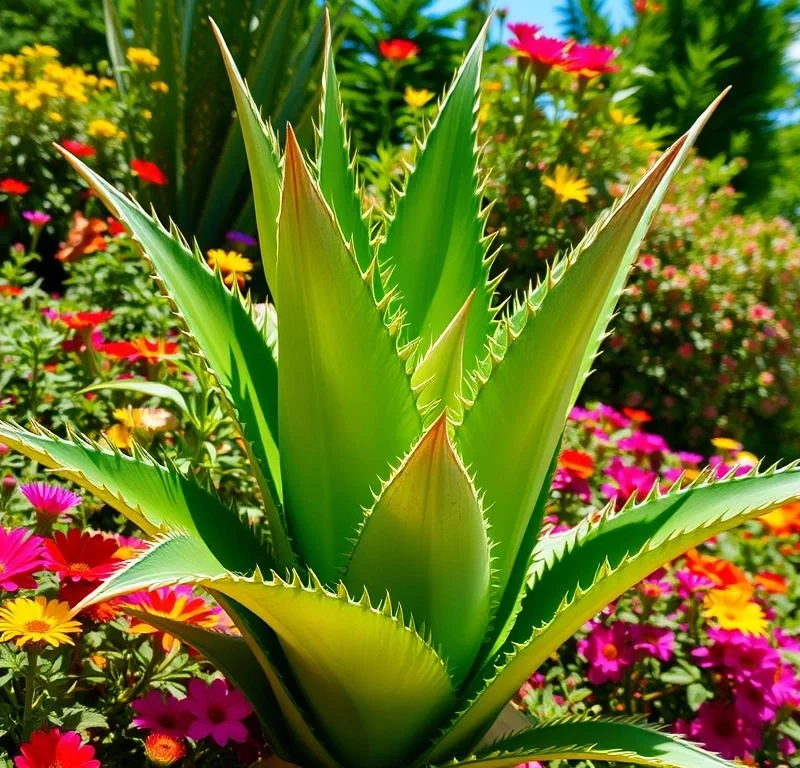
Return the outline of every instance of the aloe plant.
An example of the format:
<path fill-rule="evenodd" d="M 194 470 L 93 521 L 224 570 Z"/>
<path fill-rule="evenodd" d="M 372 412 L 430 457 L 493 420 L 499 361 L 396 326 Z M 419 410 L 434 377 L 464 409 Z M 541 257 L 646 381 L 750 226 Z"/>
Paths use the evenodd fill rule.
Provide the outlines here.
<path fill-rule="evenodd" d="M 496 307 L 476 169 L 475 134 L 483 35 L 469 52 L 419 150 L 389 222 L 377 235 L 362 213 L 331 54 L 327 48 L 316 157 L 309 162 L 289 129 L 282 158 L 221 38 L 250 163 L 265 271 L 277 306 L 277 345 L 247 299 L 210 270 L 173 227 L 170 231 L 75 158 L 63 153 L 139 243 L 197 352 L 205 361 L 239 427 L 263 501 L 265 532 L 252 529 L 210 489 L 136 448 L 130 456 L 72 434 L 65 440 L 37 426 L 0 425 L 0 439 L 97 495 L 153 537 L 153 545 L 75 608 L 138 589 L 179 583 L 201 585 L 218 598 L 242 633 L 232 637 L 152 617 L 148 619 L 196 647 L 249 696 L 278 755 L 305 768 L 384 768 L 456 765 L 502 768 L 530 760 L 589 759 L 683 768 L 714 768 L 730 764 L 685 741 L 627 720 L 577 719 L 518 723 L 503 709 L 522 682 L 586 621 L 632 585 L 688 548 L 777 505 L 800 498 L 800 469 L 796 463 L 719 480 L 706 473 L 558 536 L 539 537 L 545 505 L 565 419 L 591 367 L 640 242 L 676 173 L 716 102 L 572 252 L 556 263 L 545 279 L 504 310 Z"/>

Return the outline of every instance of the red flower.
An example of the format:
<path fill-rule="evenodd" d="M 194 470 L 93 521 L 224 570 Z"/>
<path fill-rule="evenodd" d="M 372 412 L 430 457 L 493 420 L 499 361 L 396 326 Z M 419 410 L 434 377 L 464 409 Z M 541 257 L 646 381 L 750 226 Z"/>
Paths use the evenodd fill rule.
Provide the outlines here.
<path fill-rule="evenodd" d="M 382 56 L 388 60 L 399 61 L 404 61 L 417 56 L 421 50 L 416 44 L 409 40 L 403 39 L 392 39 L 379 42 L 379 49 Z"/>
<path fill-rule="evenodd" d="M 116 236 L 125 233 L 126 231 L 123 225 L 116 219 L 112 217 L 107 217 L 106 220 L 108 224 L 108 231 L 112 236 Z"/>
<path fill-rule="evenodd" d="M 559 467 L 566 469 L 573 475 L 583 479 L 591 477 L 594 472 L 594 463 L 590 454 L 581 451 L 568 449 L 561 452 L 559 456 L 558 463 Z"/>
<path fill-rule="evenodd" d="M 56 532 L 51 540 L 45 540 L 47 569 L 55 573 L 62 579 L 70 579 L 74 581 L 98 581 L 106 578 L 116 570 L 120 562 L 114 556 L 118 548 L 116 540 L 98 533 L 93 533 L 75 528 L 70 528 L 66 533 Z"/>
<path fill-rule="evenodd" d="M 29 185 L 19 180 L 8 177 L 0 180 L 0 192 L 15 195 L 25 195 L 30 189 Z"/>
<path fill-rule="evenodd" d="M 112 310 L 103 310 L 101 311 L 69 313 L 62 313 L 58 314 L 57 319 L 66 324 L 70 329 L 80 331 L 93 329 L 97 326 L 108 321 L 113 315 Z"/>
<path fill-rule="evenodd" d="M 113 342 L 106 343 L 101 347 L 101 351 L 108 356 L 131 361 L 144 360 L 149 363 L 153 364 L 164 358 L 170 358 L 176 355 L 179 349 L 178 344 L 160 339 L 154 340 L 139 338 L 131 342 L 127 341 Z"/>
<path fill-rule="evenodd" d="M 573 44 L 565 51 L 565 60 L 561 66 L 566 71 L 575 73 L 590 78 L 619 71 L 620 67 L 611 63 L 618 55 L 613 48 L 602 46 Z"/>
<path fill-rule="evenodd" d="M 624 415 L 632 421 L 641 424 L 653 421 L 652 420 L 652 416 L 646 411 L 640 409 L 636 409 L 628 407 L 624 407 L 622 410 Z"/>
<path fill-rule="evenodd" d="M 87 617 L 92 621 L 99 624 L 108 623 L 120 616 L 121 606 L 121 598 L 112 598 L 111 600 L 93 604 L 83 609 L 79 615 Z M 72 609 L 97 587 L 96 583 L 89 581 L 66 581 L 60 584 L 58 595 L 58 599 L 69 604 Z"/>
<path fill-rule="evenodd" d="M 532 24 L 510 24 L 509 29 L 515 37 L 509 43 L 520 55 L 543 67 L 545 71 L 537 75 L 544 78 L 551 67 L 561 64 L 564 60 L 565 53 L 572 43 L 555 38 L 539 36 L 540 27 Z"/>
<path fill-rule="evenodd" d="M 20 287 L 6 284 L 0 284 L 0 296 L 18 296 L 22 294 L 24 290 Z"/>
<path fill-rule="evenodd" d="M 160 168 L 153 162 L 144 160 L 134 159 L 131 163 L 131 170 L 145 182 L 157 185 L 166 185 L 168 181 L 166 176 Z"/>
<path fill-rule="evenodd" d="M 72 154 L 78 157 L 91 157 L 97 154 L 96 148 L 73 139 L 65 139 L 61 141 L 61 146 Z"/>
<path fill-rule="evenodd" d="M 93 747 L 82 742 L 81 737 L 76 731 L 70 731 L 62 734 L 58 728 L 47 731 L 37 731 L 32 734 L 29 742 L 21 746 L 21 754 L 14 759 L 15 768 L 52 768 L 56 766 L 60 768 L 101 768 L 100 760 L 94 759 L 95 751 Z"/>

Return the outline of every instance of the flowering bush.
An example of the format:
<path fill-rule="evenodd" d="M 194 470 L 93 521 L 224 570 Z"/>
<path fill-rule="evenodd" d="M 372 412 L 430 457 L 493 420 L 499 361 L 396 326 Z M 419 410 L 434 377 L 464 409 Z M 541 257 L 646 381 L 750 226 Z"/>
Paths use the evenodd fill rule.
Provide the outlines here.
<path fill-rule="evenodd" d="M 519 693 L 519 704 L 541 718 L 589 712 L 635 716 L 669 724 L 672 729 L 730 758 L 756 765 L 783 765 L 792 760 L 800 734 L 797 714 L 800 703 L 800 641 L 794 637 L 793 605 L 800 586 L 792 561 L 799 551 L 800 507 L 794 503 L 750 524 L 744 534 L 724 535 L 674 562 L 669 568 L 651 575 L 589 624 L 546 668 L 532 677 Z M 707 462 L 702 455 L 671 450 L 664 438 L 649 431 L 650 415 L 644 410 L 626 408 L 621 412 L 604 405 L 574 409 L 554 480 L 559 497 L 550 512 L 551 536 L 573 536 L 609 502 L 612 511 L 621 509 L 634 494 L 644 496 L 655 487 L 694 481 L 704 471 L 719 474 L 748 472 L 756 458 L 731 438 L 714 438 L 707 471 L 699 468 Z"/>

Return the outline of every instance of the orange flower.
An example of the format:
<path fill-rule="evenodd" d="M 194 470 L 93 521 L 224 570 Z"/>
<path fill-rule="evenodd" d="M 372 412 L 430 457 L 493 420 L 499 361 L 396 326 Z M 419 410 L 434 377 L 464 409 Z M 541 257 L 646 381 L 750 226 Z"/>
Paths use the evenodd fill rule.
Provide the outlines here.
<path fill-rule="evenodd" d="M 766 526 L 775 537 L 785 537 L 800 532 L 800 502 L 795 502 L 780 507 L 761 517 L 760 522 Z"/>
<path fill-rule="evenodd" d="M 144 338 L 139 338 L 132 341 L 110 342 L 102 345 L 100 349 L 106 355 L 120 359 L 125 359 L 131 362 L 141 360 L 154 365 L 162 359 L 174 357 L 178 352 L 179 348 L 177 343 L 161 339 L 151 340 Z"/>
<path fill-rule="evenodd" d="M 587 453 L 575 450 L 563 450 L 559 456 L 558 464 L 562 468 L 567 470 L 573 475 L 583 479 L 588 479 L 594 472 L 594 463 L 592 457 Z"/>
<path fill-rule="evenodd" d="M 97 326 L 110 320 L 113 315 L 113 311 L 109 310 L 100 310 L 102 311 L 67 313 L 59 313 L 58 320 L 62 322 L 72 330 L 81 331 L 92 330 Z"/>
<path fill-rule="evenodd" d="M 632 421 L 639 424 L 647 423 L 652 421 L 652 416 L 647 411 L 625 407 L 622 410 L 624 415 Z"/>
<path fill-rule="evenodd" d="M 417 56 L 420 51 L 419 46 L 409 40 L 403 39 L 392 39 L 379 42 L 379 49 L 382 56 L 387 59 L 395 61 L 404 61 Z"/>
<path fill-rule="evenodd" d="M 23 289 L 20 287 L 7 284 L 0 284 L 0 296 L 18 296 L 23 293 Z"/>
<path fill-rule="evenodd" d="M 699 553 L 697 549 L 691 549 L 686 554 L 686 567 L 695 575 L 705 577 L 719 588 L 735 587 L 751 589 L 746 574 L 741 568 L 726 560 L 709 555 Z"/>
<path fill-rule="evenodd" d="M 107 224 L 98 218 L 87 219 L 80 211 L 76 211 L 73 216 L 72 226 L 68 233 L 66 241 L 60 243 L 56 256 L 59 261 L 66 263 L 74 261 L 85 255 L 106 249 L 106 242 L 102 234 L 108 230 Z"/>
<path fill-rule="evenodd" d="M 762 571 L 755 576 L 754 581 L 757 586 L 762 588 L 766 592 L 770 594 L 779 594 L 783 595 L 788 593 L 788 585 L 787 580 L 783 575 L 768 571 Z"/>

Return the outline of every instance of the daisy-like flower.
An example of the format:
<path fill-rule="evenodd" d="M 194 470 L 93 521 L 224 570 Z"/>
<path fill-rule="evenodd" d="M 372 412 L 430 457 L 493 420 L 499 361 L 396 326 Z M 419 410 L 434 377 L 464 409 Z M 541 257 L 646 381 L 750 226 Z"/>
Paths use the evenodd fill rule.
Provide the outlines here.
<path fill-rule="evenodd" d="M 56 532 L 51 540 L 45 540 L 47 568 L 58 575 L 60 579 L 65 580 L 94 582 L 108 578 L 118 567 L 119 561 L 114 557 L 119 547 L 114 539 L 101 534 L 70 527 L 66 533 Z"/>
<path fill-rule="evenodd" d="M 104 433 L 106 438 L 116 447 L 128 450 L 132 448 L 135 438 L 148 443 L 157 434 L 174 429 L 178 423 L 175 415 L 165 409 L 157 408 L 136 408 L 128 407 L 114 410 L 113 415 L 120 422 L 111 427 Z"/>
<path fill-rule="evenodd" d="M 163 617 L 207 628 L 218 628 L 220 624 L 219 611 L 203 598 L 195 594 L 190 586 L 179 586 L 175 587 L 164 587 L 149 591 L 142 591 L 125 596 L 122 600 L 123 605 L 142 613 Z M 181 646 L 179 639 L 152 626 L 137 618 L 133 618 L 129 632 L 136 634 L 152 634 L 160 637 L 163 650 L 169 652 Z"/>
<path fill-rule="evenodd" d="M 605 74 L 614 73 L 620 71 L 620 66 L 612 63 L 617 56 L 617 52 L 612 48 L 605 46 L 571 44 L 565 53 L 565 61 L 560 66 L 566 71 L 575 73 L 587 78 L 593 78 Z"/>
<path fill-rule="evenodd" d="M 20 491 L 38 513 L 54 518 L 68 512 L 78 506 L 82 500 L 79 495 L 60 486 L 41 482 L 36 482 L 20 486 Z"/>
<path fill-rule="evenodd" d="M 418 109 L 423 107 L 429 103 L 434 98 L 435 94 L 431 91 L 426 89 L 416 89 L 410 86 L 406 86 L 404 94 L 404 99 L 407 105 L 413 108 Z"/>
<path fill-rule="evenodd" d="M 179 345 L 175 342 L 160 339 L 152 340 L 144 338 L 139 338 L 132 341 L 109 342 L 102 345 L 100 351 L 108 356 L 133 362 L 141 360 L 153 365 L 163 359 L 173 358 L 179 352 Z"/>
<path fill-rule="evenodd" d="M 6 592 L 14 592 L 20 589 L 33 588 L 37 585 L 32 573 L 43 569 L 43 541 L 40 537 L 31 535 L 30 531 L 23 528 L 19 528 L 8 530 L 0 527 L 0 589 Z"/>
<path fill-rule="evenodd" d="M 223 276 L 225 285 L 232 286 L 234 281 L 238 283 L 239 287 L 243 287 L 246 281 L 250 279 L 249 275 L 254 269 L 254 263 L 236 251 L 226 251 L 222 249 L 212 249 L 207 252 L 207 263 L 213 269 L 219 269 Z"/>
<path fill-rule="evenodd" d="M 75 312 L 59 313 L 56 318 L 70 329 L 78 331 L 90 331 L 109 320 L 113 317 L 113 311 L 109 310 L 100 310 L 102 311 L 82 312 Z"/>
<path fill-rule="evenodd" d="M 175 763 L 186 755 L 186 748 L 184 743 L 181 739 L 171 735 L 163 733 L 151 733 L 145 740 L 145 753 L 149 761 L 158 768 L 167 768 Z"/>
<path fill-rule="evenodd" d="M 379 41 L 379 50 L 382 56 L 388 60 L 402 62 L 414 58 L 419 54 L 420 50 L 419 46 L 407 39 L 392 39 Z"/>
<path fill-rule="evenodd" d="M 169 694 L 164 694 L 156 690 L 151 690 L 146 695 L 131 702 L 132 707 L 136 713 L 132 722 L 135 727 L 152 731 L 179 739 L 187 737 L 189 726 L 192 720 L 192 715 L 187 708 L 187 700 L 177 698 Z"/>
<path fill-rule="evenodd" d="M 67 603 L 56 600 L 48 600 L 41 595 L 34 599 L 18 598 L 6 601 L 0 607 L 0 638 L 3 642 L 14 641 L 20 649 L 29 642 L 36 643 L 42 642 L 56 647 L 61 644 L 75 644 L 69 635 L 82 631 L 80 623 L 70 618 L 70 607 Z"/>
<path fill-rule="evenodd" d="M 747 590 L 749 585 L 746 573 L 730 561 L 701 553 L 696 549 L 691 549 L 685 555 L 687 569 L 696 576 L 707 579 L 713 585 L 719 588 L 736 587 Z"/>
<path fill-rule="evenodd" d="M 601 684 L 608 681 L 617 682 L 622 679 L 625 669 L 633 664 L 635 660 L 632 641 L 628 629 L 628 625 L 619 621 L 608 627 L 598 624 L 593 627 L 587 638 L 579 641 L 578 646 L 578 651 L 589 663 L 588 680 L 594 684 Z"/>
<path fill-rule="evenodd" d="M 766 526 L 774 536 L 781 538 L 789 536 L 795 533 L 800 533 L 800 502 L 794 502 L 777 508 L 765 515 L 758 518 L 759 522 Z"/>
<path fill-rule="evenodd" d="M 767 634 L 768 622 L 762 608 L 756 603 L 751 600 L 751 592 L 733 586 L 732 588 L 711 590 L 707 594 L 704 601 L 703 615 L 707 618 L 712 619 L 721 629 L 736 630 L 751 636 L 763 636 Z"/>
<path fill-rule="evenodd" d="M 51 220 L 51 216 L 41 211 L 24 211 L 22 215 L 36 230 L 40 229 L 46 225 Z"/>
<path fill-rule="evenodd" d="M 160 61 L 158 57 L 148 48 L 131 47 L 126 50 L 126 57 L 129 62 L 135 66 L 144 68 L 152 71 L 158 68 Z"/>
<path fill-rule="evenodd" d="M 160 186 L 168 184 L 168 179 L 161 169 L 154 162 L 137 159 L 131 160 L 131 168 L 132 172 L 145 182 Z"/>
<path fill-rule="evenodd" d="M 565 53 L 572 44 L 568 41 L 539 35 L 540 30 L 539 26 L 528 24 L 510 24 L 509 31 L 515 36 L 509 44 L 521 58 L 530 60 L 534 64 L 538 78 L 543 79 L 553 66 L 560 65 L 564 60 Z"/>
<path fill-rule="evenodd" d="M 15 768 L 100 768 L 101 764 L 99 760 L 94 759 L 95 751 L 91 745 L 84 744 L 79 733 L 72 731 L 62 733 L 58 728 L 50 730 L 44 730 L 33 732 L 29 741 L 21 746 L 21 754 L 14 759 Z"/>
<path fill-rule="evenodd" d="M 221 679 L 215 679 L 209 685 L 195 679 L 190 682 L 186 702 L 187 709 L 196 718 L 189 727 L 189 738 L 198 739 L 210 737 L 220 746 L 224 746 L 230 741 L 241 743 L 246 741 L 248 732 L 246 727 L 242 721 L 252 712 L 252 708 L 241 692 L 228 686 L 227 682 Z"/>
<path fill-rule="evenodd" d="M 581 179 L 577 170 L 564 165 L 558 164 L 554 176 L 542 176 L 543 185 L 553 190 L 556 197 L 562 202 L 573 200 L 584 204 L 588 201 L 590 186 L 585 180 Z"/>
<path fill-rule="evenodd" d="M 93 604 L 81 610 L 79 615 L 84 616 L 96 623 L 103 624 L 111 622 L 121 614 L 121 598 L 113 598 L 110 600 Z M 60 584 L 58 598 L 68 603 L 72 610 L 89 594 L 97 587 L 97 583 L 90 581 L 81 581 L 65 580 Z"/>

